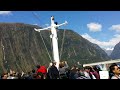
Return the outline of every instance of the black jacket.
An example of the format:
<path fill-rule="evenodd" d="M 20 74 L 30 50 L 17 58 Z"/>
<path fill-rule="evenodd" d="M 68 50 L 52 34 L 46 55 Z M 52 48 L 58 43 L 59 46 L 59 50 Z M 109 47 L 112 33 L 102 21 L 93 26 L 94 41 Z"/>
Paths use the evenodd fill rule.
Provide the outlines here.
<path fill-rule="evenodd" d="M 56 66 L 52 65 L 49 69 L 48 72 L 48 76 L 49 74 L 50 79 L 58 79 L 59 77 L 59 72 Z"/>

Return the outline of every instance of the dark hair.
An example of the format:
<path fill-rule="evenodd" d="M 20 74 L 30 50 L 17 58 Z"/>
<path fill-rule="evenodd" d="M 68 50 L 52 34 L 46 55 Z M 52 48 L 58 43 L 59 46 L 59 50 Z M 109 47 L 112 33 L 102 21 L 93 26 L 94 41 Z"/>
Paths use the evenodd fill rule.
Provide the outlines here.
<path fill-rule="evenodd" d="M 109 66 L 110 73 L 113 73 L 113 71 L 115 68 L 114 67 L 118 65 L 116 63 L 112 63 L 114 64 L 111 64 L 110 68 Z"/>
<path fill-rule="evenodd" d="M 85 69 L 90 69 L 90 66 L 86 66 L 86 67 L 83 68 Z"/>
<path fill-rule="evenodd" d="M 62 68 L 64 66 L 60 65 L 59 64 L 59 68 Z"/>
<path fill-rule="evenodd" d="M 40 65 L 35 66 L 38 68 L 40 68 Z"/>
<path fill-rule="evenodd" d="M 23 78 L 21 77 L 22 73 L 18 73 L 17 75 L 18 79 L 19 79 Z"/>
<path fill-rule="evenodd" d="M 93 66 L 93 68 L 96 72 L 97 71 L 98 74 L 100 70 L 101 71 L 102 71 L 99 66 Z"/>
<path fill-rule="evenodd" d="M 52 61 L 52 65 L 55 65 L 56 63 L 56 61 Z"/>
<path fill-rule="evenodd" d="M 35 69 L 34 70 L 33 68 L 32 73 L 35 73 Z"/>
<path fill-rule="evenodd" d="M 82 69 L 80 68 L 76 69 L 79 71 Z"/>

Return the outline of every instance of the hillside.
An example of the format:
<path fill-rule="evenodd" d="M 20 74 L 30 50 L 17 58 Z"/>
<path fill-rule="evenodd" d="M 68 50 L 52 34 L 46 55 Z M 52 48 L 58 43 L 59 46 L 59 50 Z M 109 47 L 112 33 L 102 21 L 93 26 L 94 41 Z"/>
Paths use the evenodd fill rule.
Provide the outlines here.
<path fill-rule="evenodd" d="M 109 56 L 110 56 L 113 50 L 109 50 L 103 49 L 107 54 Z"/>
<path fill-rule="evenodd" d="M 120 59 L 120 41 L 119 43 L 115 45 L 114 49 L 111 54 L 110 57 L 113 59 Z"/>
<path fill-rule="evenodd" d="M 41 31 L 41 33 L 34 31 L 34 28 L 41 28 L 35 25 L 32 25 L 20 23 L 0 23 L 0 44 L 1 42 L 0 49 L 0 72 L 6 71 L 7 70 L 12 69 L 16 71 L 25 71 L 25 72 L 29 71 L 34 68 L 35 68 L 36 64 L 39 64 L 48 66 L 50 59 L 47 52 L 42 40 L 40 34 L 42 35 L 48 50 L 52 58 L 52 54 L 51 41 L 49 37 L 50 33 L 50 31 L 49 30 L 43 31 Z M 109 58 L 105 52 L 105 51 L 101 49 L 98 45 L 90 43 L 89 41 L 85 39 L 81 36 L 75 32 L 74 32 L 71 30 L 66 30 L 65 33 L 64 41 L 61 55 L 61 61 L 62 61 L 66 60 L 70 66 L 76 64 L 78 61 L 83 64 L 84 63 L 88 63 L 101 61 L 108 60 Z M 58 30 L 58 37 L 59 47 L 59 51 L 61 51 L 61 48 L 64 30 Z"/>

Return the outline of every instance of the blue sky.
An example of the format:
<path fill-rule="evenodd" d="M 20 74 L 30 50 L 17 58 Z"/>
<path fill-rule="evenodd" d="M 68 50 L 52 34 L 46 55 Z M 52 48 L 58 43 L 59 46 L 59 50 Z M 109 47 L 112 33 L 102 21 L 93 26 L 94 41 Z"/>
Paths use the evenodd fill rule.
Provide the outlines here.
<path fill-rule="evenodd" d="M 0 22 L 9 22 L 13 23 L 16 22 L 20 22 L 30 24 L 36 24 L 43 27 L 46 27 L 46 25 L 50 25 L 50 17 L 53 16 L 55 17 L 55 21 L 56 21 L 59 23 L 63 23 L 65 20 L 69 22 L 68 23 L 66 26 L 62 26 L 61 28 L 74 30 L 76 32 L 83 36 L 83 37 L 87 39 L 93 43 L 99 44 L 98 45 L 102 48 L 104 48 L 108 50 L 111 49 L 113 49 L 116 44 L 120 41 L 120 11 L 0 11 Z M 36 16 L 32 13 L 34 12 L 39 18 L 39 19 L 35 17 Z"/>

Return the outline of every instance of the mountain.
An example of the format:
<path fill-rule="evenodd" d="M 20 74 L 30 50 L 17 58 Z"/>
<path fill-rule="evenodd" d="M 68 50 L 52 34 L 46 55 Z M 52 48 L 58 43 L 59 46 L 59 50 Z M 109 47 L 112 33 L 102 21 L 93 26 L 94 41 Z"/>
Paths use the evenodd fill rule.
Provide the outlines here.
<path fill-rule="evenodd" d="M 120 41 L 119 43 L 115 45 L 114 49 L 111 54 L 110 57 L 113 59 L 120 59 Z"/>
<path fill-rule="evenodd" d="M 110 56 L 113 50 L 109 50 L 103 49 L 107 54 L 109 56 Z"/>
<path fill-rule="evenodd" d="M 38 64 L 44 65 L 49 66 L 47 65 L 51 62 L 50 57 L 52 60 L 52 51 L 50 35 L 50 30 L 42 31 L 40 33 L 35 31 L 34 28 L 42 28 L 35 25 L 32 25 L 20 23 L 0 23 L 0 72 L 5 72 L 10 69 L 17 71 L 22 71 L 27 72 L 33 69 Z M 71 66 L 75 64 L 79 61 L 81 64 L 88 63 L 96 62 L 100 61 L 109 60 L 109 58 L 105 51 L 101 49 L 98 45 L 92 43 L 85 39 L 81 36 L 75 32 L 74 32 L 71 30 L 67 30 L 59 29 L 58 31 L 57 29 L 58 36 L 58 40 L 60 55 L 60 60 L 62 61 L 66 60 L 70 66 Z M 65 33 L 65 37 L 64 34 L 64 32 Z M 63 40 L 64 42 L 64 43 L 62 42 Z M 45 47 L 46 45 L 46 49 Z M 47 51 L 48 49 L 48 53 Z"/>

